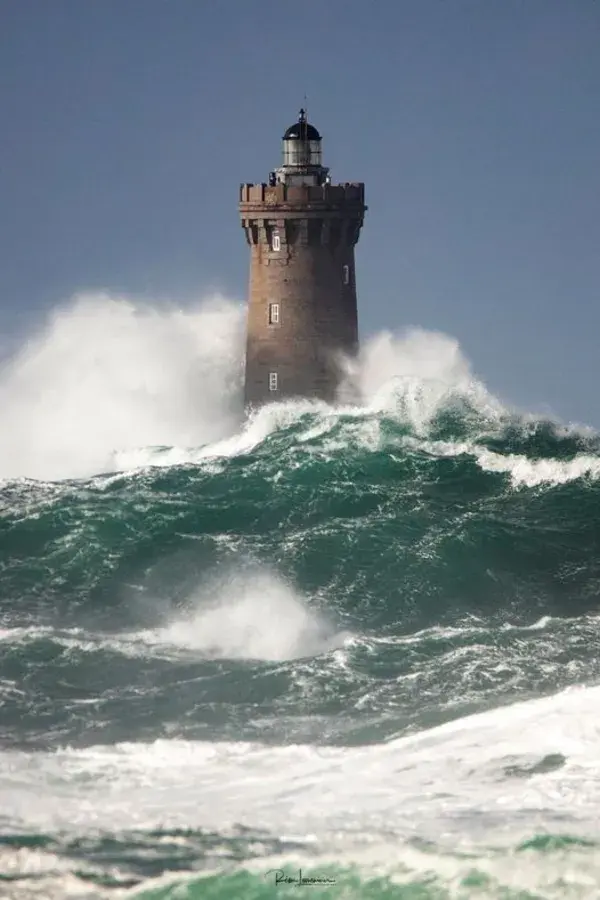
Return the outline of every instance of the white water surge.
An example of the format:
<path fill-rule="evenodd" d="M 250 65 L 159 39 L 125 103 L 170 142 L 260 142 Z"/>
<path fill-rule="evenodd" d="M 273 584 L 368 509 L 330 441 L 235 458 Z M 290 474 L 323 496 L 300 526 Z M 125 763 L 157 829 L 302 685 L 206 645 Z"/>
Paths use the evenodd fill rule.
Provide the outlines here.
<path fill-rule="evenodd" d="M 521 868 L 506 857 L 522 841 L 545 832 L 590 838 L 596 832 L 600 805 L 600 726 L 597 719 L 600 687 L 572 689 L 547 698 L 528 701 L 470 717 L 381 745 L 350 748 L 307 746 L 270 747 L 246 743 L 212 743 L 160 740 L 150 744 L 125 744 L 41 753 L 3 752 L 1 758 L 2 828 L 81 834 L 98 829 L 195 828 L 225 834 L 240 825 L 283 838 L 292 835 L 336 862 L 386 870 L 402 878 L 428 868 L 446 881 L 466 872 L 470 865 L 501 878 L 504 886 L 544 889 L 542 897 L 591 897 L 592 880 L 600 878 L 600 856 L 595 854 L 576 868 L 553 858 L 549 868 L 530 865 L 525 855 Z M 437 852 L 421 853 L 411 841 L 433 842 Z M 260 859 L 262 872 L 270 860 Z"/>
<path fill-rule="evenodd" d="M 329 444 L 331 451 L 348 442 L 375 448 L 381 443 L 379 412 L 407 422 L 425 450 L 448 455 L 472 454 L 484 470 L 508 473 L 514 484 L 562 483 L 585 475 L 599 477 L 600 464 L 595 456 L 583 455 L 571 461 L 532 461 L 520 456 L 503 456 L 484 450 L 470 442 L 427 443 L 429 425 L 439 409 L 455 402 L 468 402 L 495 429 L 507 411 L 474 376 L 456 341 L 446 335 L 415 329 L 396 335 L 385 331 L 365 341 L 358 363 L 348 366 L 337 409 L 323 403 L 287 402 L 264 408 L 243 424 L 241 388 L 243 372 L 244 307 L 217 296 L 185 309 L 101 293 L 85 293 L 54 311 L 43 327 L 6 360 L 0 370 L 0 478 L 62 479 L 84 477 L 148 466 L 204 462 L 249 451 L 281 426 L 293 423 L 306 411 L 317 415 L 303 439 L 330 432 L 343 412 L 351 412 L 356 422 Z M 362 399 L 360 407 L 342 405 L 350 384 Z"/>

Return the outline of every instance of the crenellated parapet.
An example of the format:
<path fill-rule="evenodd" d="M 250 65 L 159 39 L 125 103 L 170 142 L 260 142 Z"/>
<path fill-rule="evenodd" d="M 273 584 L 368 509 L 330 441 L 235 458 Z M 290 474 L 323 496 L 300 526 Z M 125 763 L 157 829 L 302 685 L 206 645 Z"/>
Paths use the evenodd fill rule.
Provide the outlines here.
<path fill-rule="evenodd" d="M 364 201 L 364 183 L 347 183 L 346 184 L 300 185 L 279 184 L 272 186 L 265 184 L 242 184 L 240 188 L 240 216 L 248 244 L 259 244 L 272 245 L 272 236 L 277 233 L 282 245 L 324 245 L 334 247 L 340 245 L 353 246 L 358 240 L 366 208 Z"/>
<path fill-rule="evenodd" d="M 364 205 L 364 184 L 359 182 L 349 182 L 340 184 L 306 185 L 295 185 L 279 184 L 272 186 L 264 183 L 260 184 L 243 183 L 240 187 L 240 205 L 295 205 L 320 204 L 329 206 L 338 204 L 343 205 L 350 203 Z"/>

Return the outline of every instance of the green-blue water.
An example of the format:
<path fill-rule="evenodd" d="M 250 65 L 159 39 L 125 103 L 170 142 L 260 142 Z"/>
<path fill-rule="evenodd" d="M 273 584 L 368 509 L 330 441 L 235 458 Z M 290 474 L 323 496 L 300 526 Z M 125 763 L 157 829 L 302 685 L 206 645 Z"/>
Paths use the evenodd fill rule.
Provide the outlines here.
<path fill-rule="evenodd" d="M 0 486 L 0 893 L 1 897 L 288 898 L 503 898 L 598 897 L 600 890 L 598 815 L 600 800 L 599 650 L 600 438 L 492 410 L 450 394 L 418 428 L 401 389 L 385 408 L 339 409 L 293 407 L 265 410 L 227 442 L 180 453 L 175 465 L 169 448 L 147 449 L 143 466 L 77 480 L 6 479 Z"/>

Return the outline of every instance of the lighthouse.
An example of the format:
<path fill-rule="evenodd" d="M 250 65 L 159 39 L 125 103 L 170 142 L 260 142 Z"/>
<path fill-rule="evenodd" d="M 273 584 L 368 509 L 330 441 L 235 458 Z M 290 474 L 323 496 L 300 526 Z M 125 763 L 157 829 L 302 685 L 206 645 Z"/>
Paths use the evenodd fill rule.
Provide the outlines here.
<path fill-rule="evenodd" d="M 328 168 L 322 164 L 322 137 L 301 109 L 298 120 L 284 132 L 282 165 L 270 172 L 267 183 L 241 185 L 239 208 L 241 221 L 250 249 L 250 262 L 245 375 L 245 405 L 251 408 L 272 401 L 298 397 L 333 401 L 340 381 L 343 359 L 354 356 L 358 349 L 358 323 L 355 266 L 355 250 L 366 209 L 363 183 L 332 183 Z"/>

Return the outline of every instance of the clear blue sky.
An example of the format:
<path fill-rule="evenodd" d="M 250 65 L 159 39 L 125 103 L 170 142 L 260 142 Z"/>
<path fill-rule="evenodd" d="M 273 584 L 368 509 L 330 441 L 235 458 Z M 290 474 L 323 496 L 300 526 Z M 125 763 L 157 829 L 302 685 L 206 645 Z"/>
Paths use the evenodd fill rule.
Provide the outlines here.
<path fill-rule="evenodd" d="M 280 138 L 307 93 L 310 117 L 324 136 L 324 156 L 335 180 L 364 180 L 369 208 L 357 255 L 361 333 L 415 325 L 456 336 L 478 374 L 502 397 L 531 409 L 546 403 L 564 418 L 600 426 L 600 1 L 591 0 L 302 0 L 0 0 L 0 325 L 5 337 L 38 322 L 44 311 L 80 289 L 105 288 L 153 296 L 190 297 L 216 287 L 235 299 L 245 297 L 248 258 L 236 208 L 239 182 L 263 180 L 280 158 Z"/>

